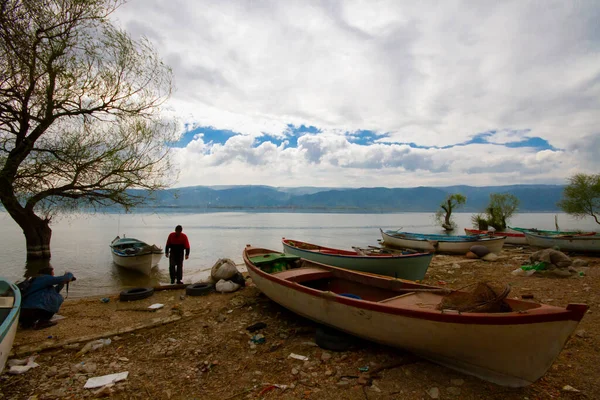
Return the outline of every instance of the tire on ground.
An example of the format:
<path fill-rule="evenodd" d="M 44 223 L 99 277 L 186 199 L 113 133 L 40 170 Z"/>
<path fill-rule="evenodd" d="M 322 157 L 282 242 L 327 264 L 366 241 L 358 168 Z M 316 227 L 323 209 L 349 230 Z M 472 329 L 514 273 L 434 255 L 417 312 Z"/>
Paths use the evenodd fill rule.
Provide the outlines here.
<path fill-rule="evenodd" d="M 132 301 L 144 299 L 149 297 L 154 294 L 154 288 L 149 288 L 140 287 L 136 288 L 133 288 L 125 290 L 120 293 L 119 300 L 122 301 Z"/>
<path fill-rule="evenodd" d="M 346 351 L 358 343 L 355 337 L 328 327 L 320 326 L 316 329 L 315 341 L 318 346 L 324 349 L 332 351 Z"/>
<path fill-rule="evenodd" d="M 193 284 L 186 287 L 186 295 L 191 296 L 200 296 L 205 295 L 213 291 L 214 289 L 214 285 L 207 283 L 195 283 L 197 284 Z"/>

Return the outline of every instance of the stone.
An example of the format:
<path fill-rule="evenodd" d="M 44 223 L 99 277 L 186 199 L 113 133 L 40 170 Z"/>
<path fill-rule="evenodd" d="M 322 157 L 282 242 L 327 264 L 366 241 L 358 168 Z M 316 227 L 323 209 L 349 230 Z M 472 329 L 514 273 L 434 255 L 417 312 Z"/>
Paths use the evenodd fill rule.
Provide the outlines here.
<path fill-rule="evenodd" d="M 440 393 L 438 388 L 436 387 L 431 387 L 427 392 L 427 393 L 430 397 L 430 398 L 434 399 L 438 399 Z"/>
<path fill-rule="evenodd" d="M 587 332 L 583 329 L 581 329 L 575 332 L 576 336 L 581 337 L 579 338 L 583 338 L 587 337 Z"/>
<path fill-rule="evenodd" d="M 472 245 L 469 250 L 476 255 L 481 258 L 482 258 L 487 255 L 490 254 L 490 250 L 485 246 L 481 245 Z"/>
<path fill-rule="evenodd" d="M 462 379 L 451 379 L 451 381 L 450 381 L 453 386 L 462 386 L 464 384 L 464 380 Z"/>
<path fill-rule="evenodd" d="M 297 375 L 299 372 L 299 370 L 295 368 L 293 368 L 292 371 L 291 371 L 293 375 Z"/>
<path fill-rule="evenodd" d="M 481 258 L 485 261 L 490 261 L 490 262 L 498 260 L 499 256 L 493 253 L 490 253 L 486 255 Z"/>
<path fill-rule="evenodd" d="M 465 257 L 469 259 L 478 259 L 479 257 L 474 253 L 470 251 L 466 253 Z"/>
<path fill-rule="evenodd" d="M 323 352 L 321 356 L 321 360 L 325 362 L 331 359 L 332 355 L 331 354 L 327 352 Z"/>
<path fill-rule="evenodd" d="M 589 263 L 587 260 L 580 259 L 576 259 L 572 262 L 571 266 L 575 268 L 586 267 L 590 264 Z"/>
<path fill-rule="evenodd" d="M 447 393 L 454 396 L 462 394 L 461 393 L 461 389 L 457 387 L 448 387 L 446 390 Z"/>
<path fill-rule="evenodd" d="M 58 370 L 56 366 L 50 366 L 46 372 L 46 376 L 48 377 L 52 377 L 57 375 L 58 374 Z"/>

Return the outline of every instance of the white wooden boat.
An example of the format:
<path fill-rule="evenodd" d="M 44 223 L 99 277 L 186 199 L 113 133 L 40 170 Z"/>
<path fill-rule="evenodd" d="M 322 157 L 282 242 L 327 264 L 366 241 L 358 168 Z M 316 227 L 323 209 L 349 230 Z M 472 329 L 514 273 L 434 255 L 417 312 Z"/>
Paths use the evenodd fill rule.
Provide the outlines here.
<path fill-rule="evenodd" d="M 157 266 L 163 255 L 162 249 L 154 245 L 150 245 L 135 238 L 121 238 L 118 236 L 110 243 L 111 252 L 114 263 L 121 267 L 137 271 L 149 275 L 153 267 Z"/>
<path fill-rule="evenodd" d="M 11 350 L 17 330 L 21 303 L 21 295 L 19 290 L 16 285 L 0 277 L 0 375 L 3 370 Z"/>
<path fill-rule="evenodd" d="M 493 237 L 465 235 L 461 236 L 439 235 L 412 233 L 396 231 L 384 231 L 380 229 L 382 237 L 383 243 L 387 246 L 402 248 L 408 248 L 439 253 L 460 254 L 466 254 L 473 245 L 482 245 L 486 247 L 493 253 L 500 254 L 505 240 L 504 236 Z"/>
<path fill-rule="evenodd" d="M 416 251 L 391 253 L 372 248 L 364 249 L 346 250 L 330 248 L 300 241 L 283 238 L 282 241 L 284 252 L 310 260 L 342 268 L 412 280 L 423 280 L 433 257 L 434 253 Z"/>
<path fill-rule="evenodd" d="M 544 248 L 556 248 L 562 251 L 568 251 L 588 253 L 600 253 L 600 235 L 563 235 L 549 236 L 541 234 L 537 234 L 532 232 L 524 232 L 527 240 L 530 246 Z"/>
<path fill-rule="evenodd" d="M 504 299 L 513 311 L 499 313 L 479 312 L 457 312 L 437 309 L 444 296 L 444 289 L 389 277 L 362 273 L 313 262 L 274 251 L 247 245 L 243 252 L 243 258 L 253 282 L 266 296 L 297 314 L 356 336 L 376 342 L 405 349 L 438 363 L 501 385 L 517 387 L 530 384 L 543 376 L 556 358 L 588 308 L 586 304 L 570 304 L 565 308 L 511 299 Z M 271 267 L 286 262 L 288 269 L 270 273 Z"/>

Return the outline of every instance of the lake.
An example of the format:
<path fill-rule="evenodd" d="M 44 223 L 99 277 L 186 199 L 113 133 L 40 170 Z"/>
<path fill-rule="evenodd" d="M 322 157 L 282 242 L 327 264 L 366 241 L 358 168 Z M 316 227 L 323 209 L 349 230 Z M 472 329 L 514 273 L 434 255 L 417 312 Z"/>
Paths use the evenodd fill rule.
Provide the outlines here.
<path fill-rule="evenodd" d="M 238 263 L 242 263 L 242 251 L 246 244 L 281 250 L 281 237 L 305 241 L 327 246 L 349 249 L 354 246 L 378 245 L 379 229 L 396 229 L 424 233 L 438 233 L 442 231 L 434 223 L 432 213 L 351 214 L 333 213 L 265 213 L 239 212 L 194 213 L 170 213 L 124 214 L 79 214 L 62 217 L 52 223 L 53 234 L 51 243 L 52 255 L 51 263 L 57 275 L 70 270 L 78 279 L 70 285 L 69 298 L 116 293 L 127 287 L 154 285 L 169 282 L 168 261 L 165 257 L 149 277 L 117 267 L 112 261 L 109 244 L 118 235 L 136 238 L 164 248 L 167 236 L 180 223 L 190 240 L 191 250 L 190 258 L 184 264 L 184 279 L 186 283 L 200 281 L 219 258 L 229 258 Z M 0 238 L 4 249 L 0 257 L 3 276 L 14 281 L 21 279 L 29 271 L 36 271 L 39 265 L 26 265 L 25 240 L 21 230 L 6 212 L 0 212 L 0 218 L 3 228 L 0 232 Z M 535 227 L 541 229 L 554 229 L 554 213 L 526 213 L 515 215 L 510 221 L 511 225 L 522 227 Z M 563 230 L 598 230 L 598 226 L 591 217 L 583 220 L 576 220 L 565 214 L 558 214 L 559 227 Z M 471 213 L 453 213 L 458 228 L 454 234 L 464 234 L 463 227 L 471 227 Z"/>

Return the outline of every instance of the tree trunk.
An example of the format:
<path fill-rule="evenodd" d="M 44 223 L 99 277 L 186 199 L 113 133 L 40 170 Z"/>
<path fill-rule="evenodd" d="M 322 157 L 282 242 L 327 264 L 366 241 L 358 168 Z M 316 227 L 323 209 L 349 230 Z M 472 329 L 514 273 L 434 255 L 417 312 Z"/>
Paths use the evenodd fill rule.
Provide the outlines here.
<path fill-rule="evenodd" d="M 0 198 L 6 210 L 17 224 L 21 227 L 26 240 L 27 256 L 27 261 L 42 259 L 50 259 L 51 255 L 50 246 L 52 231 L 49 225 L 50 219 L 43 219 L 36 215 L 33 210 L 22 206 L 18 201 L 12 192 L 12 187 L 4 191 L 2 185 L 0 185 Z"/>
<path fill-rule="evenodd" d="M 27 255 L 27 261 L 39 259 L 51 259 L 51 253 L 50 246 L 52 231 L 49 225 L 49 221 L 40 218 L 34 215 L 26 226 L 21 226 L 26 239 Z"/>

